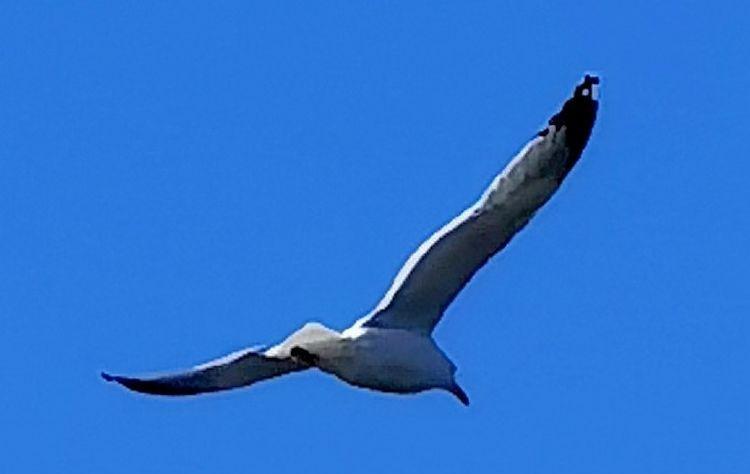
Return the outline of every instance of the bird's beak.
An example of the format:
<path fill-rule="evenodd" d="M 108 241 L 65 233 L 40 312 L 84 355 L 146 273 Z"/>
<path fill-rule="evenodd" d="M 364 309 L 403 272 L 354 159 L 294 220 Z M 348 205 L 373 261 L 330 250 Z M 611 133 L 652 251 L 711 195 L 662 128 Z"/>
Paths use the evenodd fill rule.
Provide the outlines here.
<path fill-rule="evenodd" d="M 469 399 L 467 395 L 463 389 L 454 381 L 453 385 L 447 390 L 454 395 L 464 406 L 469 406 Z"/>

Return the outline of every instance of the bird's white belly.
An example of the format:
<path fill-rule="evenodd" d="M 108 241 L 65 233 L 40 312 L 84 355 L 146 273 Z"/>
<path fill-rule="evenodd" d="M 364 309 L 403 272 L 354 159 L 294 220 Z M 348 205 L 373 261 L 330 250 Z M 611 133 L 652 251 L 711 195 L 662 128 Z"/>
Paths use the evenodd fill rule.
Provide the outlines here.
<path fill-rule="evenodd" d="M 319 357 L 318 368 L 331 373 L 351 384 L 383 391 L 396 392 L 416 392 L 432 388 L 443 387 L 451 383 L 455 367 L 435 344 L 431 337 L 402 330 L 367 328 L 357 328 L 357 331 L 345 332 L 337 344 L 317 353 Z"/>

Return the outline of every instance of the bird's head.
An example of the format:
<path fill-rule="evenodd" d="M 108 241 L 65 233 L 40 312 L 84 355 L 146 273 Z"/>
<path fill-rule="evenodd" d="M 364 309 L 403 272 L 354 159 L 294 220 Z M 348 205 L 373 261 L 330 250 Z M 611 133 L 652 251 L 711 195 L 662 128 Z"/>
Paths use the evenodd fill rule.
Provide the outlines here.
<path fill-rule="evenodd" d="M 459 386 L 457 382 L 453 379 L 451 384 L 445 388 L 452 394 L 465 406 L 469 406 L 470 402 L 468 397 L 464 390 Z"/>

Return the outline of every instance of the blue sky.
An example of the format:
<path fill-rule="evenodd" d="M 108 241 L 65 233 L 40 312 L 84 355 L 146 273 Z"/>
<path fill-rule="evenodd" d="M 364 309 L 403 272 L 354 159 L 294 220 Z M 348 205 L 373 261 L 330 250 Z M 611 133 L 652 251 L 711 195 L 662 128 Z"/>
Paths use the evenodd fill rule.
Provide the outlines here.
<path fill-rule="evenodd" d="M 750 470 L 748 239 L 750 228 L 747 146 L 748 27 L 740 2 L 579 2 L 575 6 L 544 2 L 295 2 L 252 3 L 6 2 L 0 20 L 0 166 L 0 381 L 0 471 L 129 473 L 320 472 L 741 473 Z M 459 379 L 473 402 L 467 409 L 443 392 L 401 397 L 354 389 L 318 373 L 303 373 L 235 392 L 181 400 L 142 397 L 101 381 L 99 370 L 134 373 L 188 366 L 248 345 L 275 342 L 309 319 L 342 329 L 376 303 L 407 256 L 430 233 L 475 200 L 494 175 L 563 102 L 587 70 L 602 75 L 600 115 L 589 148 L 559 193 L 501 255 L 484 268 L 452 305 L 435 336 L 459 366 Z"/>

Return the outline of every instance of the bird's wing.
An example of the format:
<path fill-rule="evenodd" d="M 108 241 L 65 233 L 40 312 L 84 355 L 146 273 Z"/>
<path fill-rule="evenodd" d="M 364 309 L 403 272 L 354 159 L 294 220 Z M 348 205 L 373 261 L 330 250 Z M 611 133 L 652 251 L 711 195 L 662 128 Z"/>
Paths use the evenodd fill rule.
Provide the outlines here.
<path fill-rule="evenodd" d="M 245 349 L 188 370 L 159 376 L 147 377 L 136 377 L 118 376 L 102 373 L 102 377 L 108 381 L 114 381 L 134 391 L 151 394 L 178 396 L 179 395 L 193 395 L 208 392 L 213 392 L 251 385 L 253 383 L 292 372 L 307 369 L 306 365 L 298 363 L 290 357 L 281 357 L 269 356 L 262 352 L 258 352 L 252 349 Z"/>
<path fill-rule="evenodd" d="M 114 381 L 134 391 L 151 394 L 176 396 L 181 395 L 192 395 L 231 389 L 250 385 L 256 382 L 279 376 L 288 373 L 307 369 L 311 365 L 293 357 L 294 348 L 312 348 L 332 342 L 340 338 L 338 333 L 318 323 L 307 323 L 280 343 L 265 350 L 253 348 L 241 350 L 185 371 L 149 377 L 137 377 L 117 376 L 102 372 L 102 377 L 108 381 Z"/>
<path fill-rule="evenodd" d="M 495 253 L 504 248 L 516 233 L 525 226 L 537 210 L 552 196 L 579 158 L 588 140 L 595 120 L 598 104 L 595 85 L 599 83 L 598 78 L 587 75 L 560 111 L 549 120 L 548 126 L 523 148 L 520 152 L 493 181 L 477 203 L 470 207 L 426 240 L 408 260 L 398 273 L 390 289 L 372 312 L 357 322 L 358 326 L 404 329 L 427 333 L 431 332 L 450 303 L 472 277 Z"/>

